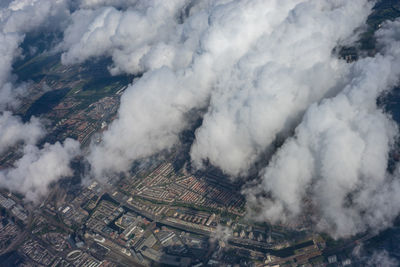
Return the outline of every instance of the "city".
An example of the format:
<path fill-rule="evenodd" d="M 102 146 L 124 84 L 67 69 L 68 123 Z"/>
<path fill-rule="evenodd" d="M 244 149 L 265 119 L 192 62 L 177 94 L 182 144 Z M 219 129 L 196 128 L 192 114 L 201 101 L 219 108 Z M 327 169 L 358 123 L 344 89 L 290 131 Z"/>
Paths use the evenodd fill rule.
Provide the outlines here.
<path fill-rule="evenodd" d="M 400 51 L 399 47 L 400 3 L 392 0 L 357 0 L 358 5 L 348 1 L 283 1 L 278 9 L 278 1 L 223 1 L 59 0 L 6 0 L 6 4 L 0 3 L 0 55 L 9 66 L 3 71 L 0 61 L 0 97 L 7 96 L 7 85 L 13 86 L 17 97 L 0 101 L 0 266 L 105 267 L 143 266 L 292 267 L 396 266 L 400 257 L 399 153 L 400 93 L 398 85 Z M 43 27 L 30 32 L 24 28 L 36 27 L 35 14 L 48 20 Z M 14 13 L 29 18 L 19 25 L 17 19 L 5 20 Z M 69 152 L 65 140 L 76 141 L 77 153 Z M 4 44 L 18 35 L 15 46 Z M 53 17 L 66 19 L 58 26 Z M 40 128 L 36 137 L 34 126 Z M 62 149 L 50 150 L 57 145 Z"/>

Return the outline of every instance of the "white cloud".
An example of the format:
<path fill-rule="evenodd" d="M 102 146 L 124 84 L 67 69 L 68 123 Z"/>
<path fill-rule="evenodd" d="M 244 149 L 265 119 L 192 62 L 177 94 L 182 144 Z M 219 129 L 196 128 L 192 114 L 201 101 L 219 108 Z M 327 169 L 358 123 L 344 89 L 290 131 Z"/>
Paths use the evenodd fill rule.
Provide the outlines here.
<path fill-rule="evenodd" d="M 103 6 L 111 6 L 116 7 L 125 8 L 136 5 L 141 1 L 135 0 L 81 0 L 80 7 L 83 8 L 95 8 Z"/>
<path fill-rule="evenodd" d="M 21 34 L 38 29 L 40 27 L 52 27 L 61 25 L 69 14 L 68 5 L 68 0 L 14 0 L 9 4 L 8 8 L 2 9 L 0 12 L 0 16 L 2 32 L 7 33 L 12 33 Z"/>
<path fill-rule="evenodd" d="M 210 105 L 202 126 L 197 132 L 191 156 L 199 166 L 204 158 L 232 175 L 246 172 L 259 155 L 266 150 L 280 132 L 290 129 L 308 105 L 335 91 L 337 85 L 344 82 L 347 69 L 345 63 L 338 60 L 331 53 L 334 47 L 354 34 L 354 30 L 363 24 L 371 6 L 367 1 L 338 1 L 334 4 L 328 1 L 316 2 L 294 0 L 290 1 L 212 1 L 191 6 L 182 24 L 175 17 L 187 3 L 180 1 L 156 6 L 120 11 L 113 8 L 102 8 L 94 10 L 80 10 L 73 15 L 73 23 L 66 31 L 63 47 L 67 50 L 63 55 L 64 63 L 80 62 L 93 56 L 108 55 L 112 57 L 114 64 L 110 71 L 117 73 L 121 71 L 131 73 L 147 71 L 143 78 L 129 88 L 123 97 L 118 120 L 111 126 L 111 130 L 104 135 L 104 143 L 92 153 L 91 157 L 94 168 L 126 170 L 132 161 L 169 148 L 176 143 L 178 134 L 188 125 L 185 115 L 189 110 L 205 107 L 210 99 Z M 106 154 L 112 154 L 114 161 L 100 160 Z"/>
<path fill-rule="evenodd" d="M 165 66 L 147 73 L 127 90 L 123 96 L 119 114 L 119 119 L 112 124 L 109 131 L 104 135 L 103 144 L 95 148 L 90 158 L 96 173 L 109 169 L 120 171 L 128 169 L 132 161 L 172 147 L 177 142 L 178 134 L 187 126 L 186 113 L 192 109 L 206 106 L 210 91 L 218 80 L 218 75 L 234 64 L 251 46 L 253 42 L 259 38 L 262 33 L 255 30 L 249 33 L 242 29 L 247 38 L 242 39 L 230 40 L 228 36 L 221 41 L 221 36 L 231 34 L 231 29 L 227 26 L 239 27 L 242 21 L 232 21 L 233 18 L 227 19 L 225 15 L 225 9 L 235 8 L 235 14 L 240 15 L 242 8 L 262 10 L 263 3 L 260 1 L 255 3 L 249 3 L 236 6 L 232 3 L 208 10 L 199 9 L 196 13 L 186 19 L 184 25 L 176 26 L 184 29 L 176 42 L 184 40 L 181 45 L 190 47 L 195 44 L 194 48 L 191 48 L 193 56 L 188 67 L 179 69 L 170 68 Z M 256 25 L 264 19 L 272 22 L 280 17 L 256 17 L 254 19 L 250 18 L 252 24 Z M 162 42 L 151 48 L 152 51 L 157 51 Z M 230 46 L 229 50 L 221 49 L 221 45 Z M 112 161 L 106 159 L 103 155 L 111 155 Z M 199 41 L 195 42 L 200 36 L 204 37 Z"/>
<path fill-rule="evenodd" d="M 80 9 L 72 15 L 72 23 L 66 30 L 62 48 L 67 50 L 62 56 L 62 63 L 67 64 L 82 62 L 91 57 L 107 55 L 113 57 L 114 65 L 111 69 L 112 73 L 126 72 L 131 73 L 136 73 L 157 68 L 163 66 L 188 65 L 193 50 L 189 50 L 181 43 L 179 38 L 183 38 L 184 30 L 176 21 L 175 17 L 180 9 L 184 7 L 185 1 L 181 0 L 165 1 L 151 0 L 153 1 L 141 1 L 136 8 L 130 8 L 125 11 L 120 11 L 112 7 L 107 7 L 95 9 Z M 189 38 L 185 43 L 191 42 Z"/>
<path fill-rule="evenodd" d="M 20 54 L 20 45 L 23 41 L 26 33 L 43 29 L 49 30 L 63 25 L 69 13 L 67 0 L 14 0 L 0 6 L 0 59 L 0 114 L 0 154 L 17 144 L 23 144 L 23 156 L 15 162 L 14 168 L 4 169 L 0 172 L 0 186 L 24 193 L 27 200 L 33 200 L 47 192 L 47 186 L 58 178 L 72 174 L 69 165 L 70 159 L 77 155 L 79 151 L 79 144 L 72 140 L 66 140 L 64 145 L 57 143 L 53 145 L 47 144 L 41 149 L 37 148 L 36 144 L 45 134 L 44 128 L 38 119 L 33 117 L 28 123 L 23 123 L 19 117 L 12 114 L 10 110 L 19 105 L 19 97 L 28 95 L 26 84 L 17 84 L 16 78 L 12 74 L 12 65 L 14 61 Z"/>
<path fill-rule="evenodd" d="M 200 167 L 205 159 L 232 176 L 245 175 L 264 154 L 274 152 L 273 144 L 277 137 L 287 138 L 296 128 L 294 137 L 288 138 L 261 174 L 261 181 L 245 191 L 251 205 L 256 205 L 261 212 L 257 219 L 276 221 L 292 220 L 311 210 L 317 227 L 337 237 L 351 235 L 371 227 L 381 228 L 388 226 L 400 210 L 392 203 L 398 203 L 399 181 L 386 171 L 389 151 L 399 130 L 390 117 L 376 106 L 377 96 L 397 84 L 400 34 L 396 32 L 396 21 L 378 33 L 382 53 L 373 58 L 361 58 L 357 63 L 347 64 L 332 52 L 335 48 L 355 40 L 371 9 L 373 2 L 365 0 L 345 0 L 199 1 L 153 1 L 129 2 L 119 1 L 86 1 L 85 8 L 77 11 L 72 16 L 72 24 L 66 29 L 63 42 L 60 47 L 64 52 L 62 58 L 64 64 L 80 63 L 92 57 L 107 56 L 112 57 L 111 73 L 145 74 L 129 86 L 122 97 L 118 117 L 104 134 L 101 144 L 93 146 L 88 157 L 95 175 L 100 176 L 109 171 L 127 171 L 134 161 L 173 147 L 178 141 L 179 134 L 191 124 L 190 110 L 206 109 L 203 122 L 197 131 L 190 155 L 194 163 Z M 106 7 L 110 4 L 125 8 Z"/>
<path fill-rule="evenodd" d="M 366 263 L 366 266 L 373 267 L 377 266 L 386 267 L 394 267 L 399 266 L 400 263 L 394 258 L 390 257 L 390 256 L 387 251 L 381 250 L 383 251 L 374 251 L 372 255 L 369 258 Z"/>
<path fill-rule="evenodd" d="M 19 142 L 23 142 L 26 144 L 34 145 L 40 138 L 44 136 L 44 131 L 43 127 L 38 119 L 33 117 L 30 122 L 22 123 L 19 117 L 14 116 L 9 112 L 5 112 L 0 115 L 0 154 L 10 147 L 15 145 Z"/>
<path fill-rule="evenodd" d="M 24 151 L 24 156 L 15 163 L 13 168 L 7 169 L 0 172 L 0 184 L 12 190 L 24 193 L 25 198 L 26 200 L 35 201 L 40 197 L 45 195 L 48 189 L 48 185 L 60 178 L 69 176 L 73 174 L 73 172 L 69 165 L 69 162 L 80 153 L 79 143 L 77 141 L 70 139 L 66 139 L 62 145 L 58 142 L 52 145 L 46 144 L 40 149 L 32 145 L 25 146 Z"/>
<path fill-rule="evenodd" d="M 378 55 L 373 58 L 361 59 L 351 66 L 351 81 L 337 96 L 325 99 L 320 104 L 314 104 L 309 107 L 300 124 L 296 129 L 295 136 L 286 140 L 284 144 L 274 156 L 264 171 L 261 184 L 246 190 L 252 206 L 257 202 L 263 211 L 257 217 L 275 222 L 293 220 L 304 211 L 304 199 L 311 200 L 313 207 L 309 212 L 314 215 L 318 228 L 337 237 L 352 235 L 370 229 L 378 230 L 389 226 L 400 210 L 394 203 L 399 201 L 399 180 L 387 174 L 388 156 L 398 132 L 397 126 L 391 118 L 377 107 L 376 100 L 380 94 L 396 85 L 400 71 L 398 62 L 400 57 L 399 41 L 384 50 L 385 55 Z M 270 192 L 273 198 L 254 197 L 261 192 Z M 384 30 L 391 32 L 388 27 Z M 390 28 L 394 28 L 393 23 Z"/>
<path fill-rule="evenodd" d="M 17 101 L 18 97 L 26 93 L 24 86 L 15 86 L 12 75 L 12 65 L 16 57 L 20 55 L 19 45 L 22 43 L 25 37 L 25 33 L 36 30 L 40 27 L 45 27 L 50 28 L 58 26 L 65 20 L 69 12 L 67 8 L 67 0 L 15 0 L 10 2 L 8 6 L 0 9 L 0 56 L 2 59 L 0 63 L 0 110 L 5 110 L 6 108 L 15 106 L 13 102 Z"/>
<path fill-rule="evenodd" d="M 339 43 L 353 35 L 355 29 L 364 22 L 370 6 L 364 1 L 338 1 L 334 3 L 327 1 L 305 1 L 284 14 L 284 20 L 273 27 L 270 32 L 265 32 L 249 50 L 240 59 L 231 71 L 223 77 L 211 95 L 211 103 L 202 125 L 196 132 L 196 139 L 191 152 L 192 159 L 199 165 L 204 158 L 231 175 L 245 174 L 259 156 L 269 148 L 279 134 L 288 132 L 293 128 L 306 108 L 311 104 L 336 91 L 338 86 L 346 80 L 347 65 L 337 59 L 331 52 Z M 357 13 L 351 12 L 357 9 Z"/>

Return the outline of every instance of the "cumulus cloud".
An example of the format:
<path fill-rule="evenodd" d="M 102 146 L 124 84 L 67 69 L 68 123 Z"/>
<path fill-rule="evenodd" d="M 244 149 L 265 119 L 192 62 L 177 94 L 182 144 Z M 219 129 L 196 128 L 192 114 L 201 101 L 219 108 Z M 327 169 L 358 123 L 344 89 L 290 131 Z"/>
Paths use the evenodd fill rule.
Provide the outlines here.
<path fill-rule="evenodd" d="M 272 31 L 265 34 L 244 55 L 211 94 L 211 103 L 202 125 L 196 132 L 196 139 L 191 152 L 192 160 L 201 165 L 201 160 L 207 160 L 229 174 L 234 175 L 245 173 L 263 152 L 269 148 L 279 134 L 283 134 L 293 128 L 308 105 L 336 91 L 341 83 L 345 81 L 347 66 L 330 52 L 342 41 L 351 38 L 356 28 L 362 25 L 369 11 L 370 5 L 364 1 L 304 1 L 287 12 L 283 21 L 273 27 Z"/>
<path fill-rule="evenodd" d="M 12 65 L 17 57 L 21 55 L 19 46 L 23 41 L 26 33 L 36 30 L 40 27 L 48 28 L 53 28 L 60 25 L 62 21 L 67 18 L 68 13 L 67 0 L 46 0 L 42 1 L 34 0 L 14 0 L 3 6 L 0 10 L 0 56 L 2 59 L 0 63 L 0 111 L 10 108 L 15 108 L 19 103 L 17 99 L 27 93 L 26 86 L 22 84 L 15 85 L 15 77 L 12 76 Z"/>
<path fill-rule="evenodd" d="M 41 27 L 51 28 L 56 26 L 60 26 L 69 14 L 68 4 L 68 0 L 15 0 L 9 3 L 8 8 L 2 9 L 0 15 L 3 33 L 12 33 L 23 34 L 37 29 Z"/>
<path fill-rule="evenodd" d="M 61 47 L 67 50 L 62 56 L 62 62 L 66 64 L 79 63 L 91 57 L 106 55 L 113 57 L 114 64 L 111 68 L 112 73 L 116 74 L 121 72 L 136 73 L 165 66 L 181 66 L 188 63 L 193 49 L 187 50 L 179 38 L 183 37 L 183 27 L 179 26 L 175 18 L 178 11 L 182 9 L 185 4 L 184 0 L 163 1 L 157 0 L 142 1 L 137 5 L 125 11 L 118 10 L 114 7 L 107 7 L 95 9 L 80 9 L 72 15 L 72 24 L 66 29 L 63 43 Z M 187 44 L 191 42 L 190 37 L 186 40 Z"/>
<path fill-rule="evenodd" d="M 206 105 L 212 85 L 212 81 L 217 78 L 216 72 L 224 70 L 224 64 L 213 64 L 220 60 L 227 64 L 233 64 L 236 58 L 243 54 L 245 50 L 242 46 L 249 47 L 251 43 L 260 33 L 254 32 L 252 38 L 232 40 L 224 39 L 225 45 L 232 44 L 232 50 L 236 50 L 236 54 L 232 56 L 231 51 L 222 50 L 210 43 L 219 41 L 217 34 L 223 27 L 216 25 L 205 33 L 208 23 L 208 16 L 204 11 L 186 19 L 185 27 L 189 32 L 185 35 L 193 36 L 188 39 L 183 36 L 178 40 L 186 40 L 183 44 L 191 46 L 192 41 L 186 43 L 191 39 L 196 40 L 196 31 L 206 36 L 199 45 L 204 46 L 203 52 L 198 54 L 191 59 L 192 63 L 186 68 L 176 70 L 164 65 L 147 73 L 127 90 L 122 97 L 118 120 L 111 125 L 110 129 L 104 136 L 102 145 L 93 149 L 91 159 L 94 169 L 101 170 L 107 169 L 124 170 L 128 169 L 131 162 L 136 159 L 150 155 L 154 153 L 173 146 L 177 141 L 178 135 L 187 124 L 185 117 L 186 113 L 193 108 L 202 107 Z M 110 161 L 104 158 L 105 154 L 113 156 L 114 160 Z M 223 13 L 217 16 L 223 17 Z"/>
<path fill-rule="evenodd" d="M 53 27 L 52 18 L 57 17 L 60 21 L 68 15 L 67 1 L 63 0 L 52 1 L 48 0 L 41 1 L 35 0 L 16 0 L 12 1 L 6 1 L 0 10 L 0 56 L 2 60 L 0 62 L 0 111 L 4 111 L 11 108 L 15 108 L 19 103 L 19 97 L 27 93 L 27 86 L 23 84 L 15 84 L 15 78 L 12 74 L 12 65 L 14 61 L 21 53 L 19 46 L 23 41 L 26 33 L 38 29 L 39 26 L 44 27 Z M 1 126 L 0 124 L 1 134 L 1 151 L 6 147 L 5 142 L 12 141 L 7 146 L 12 146 L 15 142 L 23 140 L 27 141 L 31 143 L 43 134 L 38 134 L 43 131 L 38 120 L 33 119 L 31 123 L 24 125 L 18 117 L 12 118 L 10 112 L 0 113 Z M 32 130 L 32 137 L 28 137 L 26 132 L 15 134 L 17 130 L 22 130 L 27 129 Z"/>
<path fill-rule="evenodd" d="M 9 101 L 18 96 L 17 94 L 13 94 L 12 90 L 14 80 L 12 76 L 12 65 L 16 57 L 20 55 L 20 51 L 19 46 L 24 39 L 26 33 L 37 30 L 41 27 L 48 29 L 60 26 L 67 17 L 69 13 L 67 0 L 16 0 L 5 2 L 0 11 L 0 55 L 2 59 L 0 63 L 0 96 L 1 94 L 0 107 L 5 104 L 5 100 Z"/>
<path fill-rule="evenodd" d="M 205 160 L 234 177 L 244 175 L 268 153 L 274 153 L 271 160 L 261 164 L 268 165 L 260 174 L 260 181 L 244 190 L 251 206 L 257 206 L 257 219 L 276 222 L 293 220 L 305 212 L 311 212 L 317 229 L 327 231 L 336 237 L 351 235 L 372 227 L 379 229 L 388 226 L 400 210 L 397 206 L 400 186 L 396 175 L 387 174 L 388 155 L 398 133 L 398 128 L 391 118 L 376 106 L 376 99 L 397 84 L 400 70 L 398 21 L 382 28 L 377 35 L 381 53 L 372 58 L 361 58 L 358 62 L 349 64 L 334 54 L 335 48 L 353 43 L 365 22 L 373 3 L 367 0 L 312 0 L 232 1 L 228 0 L 190 1 L 177 0 L 171 1 L 87 1 L 81 3 L 81 8 L 72 14 L 72 24 L 65 30 L 63 43 L 58 47 L 63 50 L 62 61 L 65 65 L 79 63 L 93 57 L 106 56 L 112 58 L 111 73 L 144 74 L 128 87 L 122 97 L 118 117 L 103 135 L 101 143 L 92 146 L 89 158 L 94 174 L 100 178 L 106 171 L 127 171 L 134 161 L 171 148 L 178 143 L 178 135 L 191 124 L 190 110 L 206 109 L 201 126 L 196 131 L 190 155 L 194 165 L 200 168 Z M 275 153 L 274 142 L 279 138 L 287 138 L 282 147 Z"/>
<path fill-rule="evenodd" d="M 203 160 L 208 160 L 228 173 L 235 175 L 245 172 L 261 153 L 267 149 L 278 133 L 289 128 L 309 104 L 330 93 L 347 71 L 345 64 L 331 55 L 332 48 L 353 36 L 355 30 L 363 24 L 371 7 L 368 1 L 338 1 L 333 4 L 329 1 L 287 1 L 203 1 L 196 2 L 172 1 L 167 3 L 154 1 L 143 2 L 138 9 L 132 8 L 122 12 L 113 8 L 85 9 L 73 13 L 73 24 L 65 31 L 63 62 L 67 64 L 80 62 L 88 58 L 103 55 L 111 56 L 113 60 L 112 72 L 147 73 L 130 87 L 123 96 L 118 119 L 104 136 L 102 145 L 93 149 L 91 159 L 94 169 L 127 170 L 132 161 L 172 147 L 177 141 L 179 133 L 189 125 L 185 115 L 192 109 L 204 108 L 210 103 L 204 122 L 198 131 L 191 155 L 193 160 L 200 166 Z M 113 161 L 105 160 L 103 155 L 112 155 Z M 185 14 L 184 19 L 178 19 L 176 14 Z"/>
<path fill-rule="evenodd" d="M 0 186 L 24 193 L 27 200 L 33 200 L 46 192 L 48 184 L 61 177 L 72 174 L 69 165 L 70 159 L 78 154 L 79 148 L 78 142 L 67 139 L 63 145 L 57 143 L 53 145 L 47 144 L 41 149 L 37 148 L 36 144 L 45 134 L 44 128 L 38 119 L 33 117 L 29 122 L 23 123 L 19 117 L 12 114 L 11 110 L 19 105 L 19 98 L 29 93 L 25 84 L 19 84 L 12 73 L 12 65 L 17 57 L 21 55 L 20 46 L 24 39 L 26 33 L 42 29 L 50 30 L 60 26 L 68 16 L 69 12 L 67 0 L 15 0 L 2 2 L 0 13 L 0 55 L 1 59 L 0 66 L 0 154 L 17 144 L 23 144 L 23 156 L 15 164 L 14 168 L 2 170 L 0 174 Z"/>
<path fill-rule="evenodd" d="M 390 36 L 399 36 L 392 31 L 397 31 L 398 22 L 388 24 L 378 35 L 382 38 L 382 44 L 389 44 L 382 53 L 372 58 L 361 59 L 351 66 L 351 82 L 337 95 L 310 106 L 296 130 L 294 138 L 289 138 L 274 156 L 262 175 L 262 182 L 245 191 L 251 204 L 259 206 L 262 211 L 257 217 L 274 221 L 283 221 L 292 220 L 303 211 L 305 199 L 311 201 L 312 207 L 318 229 L 328 232 L 336 237 L 352 235 L 370 228 L 377 230 L 388 227 L 400 210 L 395 203 L 399 203 L 399 182 L 397 175 L 393 177 L 387 173 L 388 156 L 398 132 L 397 124 L 377 106 L 376 102 L 379 95 L 397 84 L 400 71 L 399 61 L 400 57 L 400 43 Z M 271 194 L 268 198 L 264 197 L 265 193 Z"/>
<path fill-rule="evenodd" d="M 139 1 L 137 0 L 81 0 L 80 7 L 83 8 L 94 8 L 102 6 L 110 6 L 124 8 L 138 4 Z"/>
<path fill-rule="evenodd" d="M 49 184 L 63 177 L 69 176 L 73 174 L 73 172 L 69 165 L 69 162 L 80 153 L 79 143 L 72 139 L 66 139 L 63 144 L 58 142 L 52 145 L 46 143 L 42 149 L 40 149 L 33 145 L 28 145 L 24 147 L 24 156 L 15 162 L 14 167 L 0 172 L 0 185 L 4 186 L 14 191 L 23 192 L 26 200 L 35 201 L 39 196 L 44 196 L 47 192 Z"/>
<path fill-rule="evenodd" d="M 19 117 L 14 116 L 9 112 L 4 112 L 0 117 L 0 154 L 10 147 L 15 145 L 20 142 L 22 142 L 26 144 L 33 145 L 42 137 L 43 137 L 45 132 L 41 123 L 37 118 L 32 118 L 28 123 L 22 123 Z"/>
<path fill-rule="evenodd" d="M 380 250 L 382 251 L 374 251 L 372 255 L 370 255 L 366 261 L 366 266 L 371 267 L 379 266 L 386 267 L 394 267 L 399 266 L 400 263 L 395 258 L 391 257 L 390 256 L 388 252 L 384 250 Z"/>

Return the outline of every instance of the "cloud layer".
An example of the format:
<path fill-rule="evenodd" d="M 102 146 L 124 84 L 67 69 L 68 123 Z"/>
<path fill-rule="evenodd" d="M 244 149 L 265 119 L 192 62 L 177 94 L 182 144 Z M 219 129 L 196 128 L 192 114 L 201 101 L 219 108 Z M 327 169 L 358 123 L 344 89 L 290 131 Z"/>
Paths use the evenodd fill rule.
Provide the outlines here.
<path fill-rule="evenodd" d="M 21 56 L 20 45 L 23 41 L 26 33 L 43 29 L 47 31 L 61 26 L 68 16 L 69 12 L 67 0 L 13 0 L 1 5 L 0 14 L 0 67 L 0 153 L 4 153 L 8 149 L 18 144 L 22 144 L 23 157 L 15 162 L 13 168 L 3 169 L 0 173 L 0 185 L 25 194 L 26 200 L 36 200 L 47 192 L 47 188 L 50 183 L 72 173 L 69 164 L 70 160 L 79 153 L 79 143 L 73 140 L 66 140 L 63 145 L 57 143 L 53 145 L 45 144 L 43 148 L 36 147 L 37 142 L 45 135 L 45 130 L 39 119 L 32 117 L 29 122 L 23 123 L 19 117 L 12 114 L 12 109 L 19 106 L 19 97 L 29 95 L 28 86 L 18 83 L 12 72 L 12 65 L 17 57 Z"/>
<path fill-rule="evenodd" d="M 5 111 L 0 118 L 0 130 L 1 128 L 0 137 L 0 154 L 10 147 L 15 145 L 20 142 L 31 145 L 36 144 L 37 141 L 44 136 L 44 130 L 39 120 L 33 117 L 30 122 L 22 123 L 19 117 L 14 116 L 9 112 Z"/>
<path fill-rule="evenodd" d="M 282 14 L 284 19 L 259 38 L 237 62 L 229 73 L 225 75 L 211 94 L 211 103 L 202 125 L 196 132 L 196 139 L 191 152 L 192 160 L 198 163 L 205 159 L 218 166 L 228 174 L 235 175 L 246 173 L 262 153 L 268 150 L 279 134 L 284 135 L 293 128 L 307 107 L 327 95 L 333 94 L 340 89 L 340 84 L 346 81 L 347 66 L 332 54 L 332 50 L 342 42 L 349 41 L 356 28 L 362 25 L 371 7 L 364 1 L 330 1 L 304 1 Z M 351 10 L 357 10 L 356 14 Z"/>
<path fill-rule="evenodd" d="M 110 72 L 145 73 L 143 77 L 129 88 L 123 97 L 118 119 L 104 136 L 102 145 L 95 148 L 90 158 L 97 175 L 104 169 L 127 170 L 132 161 L 172 147 L 177 142 L 179 133 L 188 125 L 187 113 L 191 110 L 209 106 L 203 124 L 198 130 L 191 154 L 194 162 L 200 167 L 203 160 L 207 160 L 232 175 L 245 174 L 250 167 L 275 139 L 278 133 L 289 130 L 300 117 L 308 105 L 335 91 L 337 83 L 342 82 L 347 71 L 346 64 L 330 54 L 338 44 L 351 40 L 355 30 L 363 24 L 372 6 L 366 1 L 338 1 L 333 4 L 328 1 L 280 1 L 277 9 L 278 1 L 217 1 L 194 2 L 174 1 L 155 1 L 139 2 L 138 7 L 120 11 L 113 8 L 83 9 L 73 13 L 73 22 L 66 31 L 62 47 L 67 51 L 61 56 L 65 65 L 80 62 L 88 58 L 103 55 L 111 56 L 113 60 Z M 113 161 L 104 160 L 103 154 L 112 154 Z"/>
<path fill-rule="evenodd" d="M 38 197 L 43 196 L 47 193 L 48 187 L 49 184 L 63 177 L 71 176 L 73 172 L 69 165 L 70 160 L 75 156 L 79 155 L 80 151 L 79 143 L 72 139 L 66 139 L 64 143 L 46 144 L 40 149 L 32 145 L 28 145 L 24 147 L 24 156 L 15 162 L 14 167 L 0 172 L 0 184 L 14 191 L 23 192 L 27 200 L 36 201 Z"/>
<path fill-rule="evenodd" d="M 262 182 L 254 187 L 245 190 L 251 205 L 256 203 L 262 207 L 263 212 L 256 217 L 276 221 L 285 221 L 292 220 L 304 210 L 304 199 L 311 202 L 310 214 L 316 214 L 317 229 L 327 231 L 336 236 L 348 236 L 365 230 L 369 227 L 380 229 L 387 227 L 400 211 L 396 203 L 400 202 L 399 193 L 400 185 L 398 179 L 387 174 L 388 155 L 398 132 L 397 126 L 390 117 L 376 106 L 376 99 L 383 91 L 391 88 L 398 82 L 400 49 L 396 49 L 395 54 L 378 55 L 374 58 L 368 58 L 360 60 L 352 66 L 352 80 L 339 94 L 309 107 L 302 121 L 296 129 L 295 136 L 286 140 L 284 144 L 274 156 L 263 173 Z M 270 193 L 272 197 L 268 198 L 254 196 Z"/>
<path fill-rule="evenodd" d="M 62 58 L 64 64 L 80 63 L 91 57 L 108 56 L 112 58 L 111 73 L 144 74 L 126 90 L 122 98 L 118 117 L 104 134 L 101 144 L 93 146 L 89 158 L 94 173 L 98 178 L 108 172 L 128 170 L 134 161 L 173 147 L 178 141 L 179 134 L 190 125 L 192 119 L 189 115 L 191 110 L 206 109 L 201 126 L 196 131 L 190 155 L 194 165 L 201 168 L 205 160 L 233 177 L 246 176 L 256 163 L 266 166 L 260 173 L 260 180 L 244 189 L 250 205 L 258 210 L 257 219 L 275 222 L 287 222 L 307 213 L 311 214 L 317 229 L 327 231 L 336 237 L 351 235 L 372 227 L 385 228 L 400 211 L 397 207 L 399 183 L 396 175 L 387 174 L 388 156 L 398 134 L 397 126 L 390 117 L 377 107 L 376 100 L 384 92 L 398 83 L 399 36 L 397 22 L 387 24 L 377 35 L 381 52 L 373 58 L 362 58 L 354 63 L 348 64 L 333 52 L 338 46 L 351 44 L 356 40 L 372 8 L 372 1 L 362 0 L 313 1 L 299 0 L 271 1 L 154 1 L 147 1 L 126 1 L 87 1 L 72 16 L 72 22 L 65 32 L 64 40 L 60 47 L 64 52 Z M 275 141 L 285 139 L 283 146 L 275 153 Z M 123 10 L 105 6 L 114 3 Z M 270 162 L 263 157 L 272 155 Z"/>
<path fill-rule="evenodd" d="M 100 178 L 110 172 L 128 171 L 134 162 L 178 145 L 180 133 L 192 125 L 191 111 L 204 110 L 202 123 L 196 131 L 190 154 L 194 166 L 201 168 L 206 161 L 235 178 L 244 177 L 254 169 L 255 163 L 262 166 L 258 180 L 248 185 L 244 191 L 249 204 L 249 215 L 256 219 L 277 222 L 288 222 L 308 213 L 318 230 L 327 231 L 336 237 L 352 235 L 370 228 L 380 229 L 389 225 L 399 211 L 399 169 L 393 175 L 387 172 L 389 153 L 398 136 L 398 126 L 376 105 L 377 97 L 397 85 L 400 69 L 400 21 L 388 23 L 377 33 L 379 53 L 373 57 L 362 57 L 356 62 L 348 64 L 334 52 L 340 46 L 354 44 L 372 8 L 372 2 L 367 0 L 241 0 L 170 0 L 88 0 L 74 1 L 76 9 L 69 17 L 68 0 L 16 0 L 0 7 L 0 56 L 5 59 L 0 63 L 0 128 L 0 152 L 18 143 L 25 143 L 24 156 L 15 163 L 15 168 L 0 173 L 0 182 L 13 190 L 19 182 L 30 200 L 36 194 L 45 194 L 48 183 L 71 173 L 67 163 L 78 154 L 78 145 L 71 140 L 37 149 L 34 145 L 44 132 L 36 118 L 25 124 L 8 112 L 11 103 L 16 103 L 19 95 L 26 93 L 26 87 L 16 84 L 12 74 L 12 63 L 20 53 L 19 48 L 25 33 L 43 27 L 53 27 L 55 17 L 65 25 L 64 39 L 57 47 L 62 53 L 62 64 L 78 64 L 95 57 L 109 57 L 113 60 L 108 70 L 113 74 L 125 73 L 139 75 L 122 96 L 118 117 L 103 135 L 101 143 L 92 145 L 88 157 L 94 176 Z M 47 160 L 50 166 L 45 173 L 39 172 Z M 284 144 L 276 151 L 276 142 L 282 140 Z M 27 129 L 34 131 L 32 135 L 21 134 Z M 252 214 L 254 206 L 258 214 Z"/>

